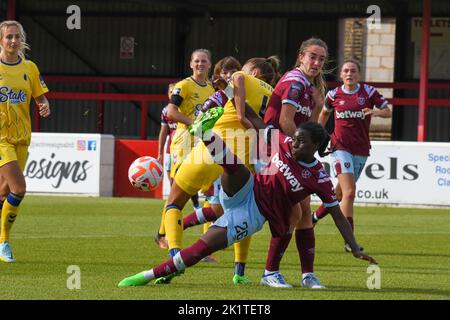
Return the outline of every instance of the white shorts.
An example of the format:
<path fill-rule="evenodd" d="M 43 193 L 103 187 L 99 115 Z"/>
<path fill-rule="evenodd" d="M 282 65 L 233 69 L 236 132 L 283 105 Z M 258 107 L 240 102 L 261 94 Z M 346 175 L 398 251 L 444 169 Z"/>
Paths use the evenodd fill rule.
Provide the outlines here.
<path fill-rule="evenodd" d="M 263 226 L 266 220 L 264 216 L 260 212 L 255 200 L 253 189 L 254 183 L 253 175 L 250 175 L 250 179 L 246 183 L 234 196 L 230 197 L 223 191 L 223 187 L 220 191 L 220 201 L 224 209 L 224 214 L 214 222 L 213 226 L 223 227 L 227 229 L 227 242 L 228 246 L 236 242 L 238 242 L 260 230 Z"/>
<path fill-rule="evenodd" d="M 337 176 L 342 173 L 350 173 L 354 175 L 356 181 L 359 179 L 368 157 L 366 156 L 361 156 L 353 155 L 347 151 L 341 150 L 337 150 L 330 154 L 332 161 L 332 166 L 335 176 Z"/>

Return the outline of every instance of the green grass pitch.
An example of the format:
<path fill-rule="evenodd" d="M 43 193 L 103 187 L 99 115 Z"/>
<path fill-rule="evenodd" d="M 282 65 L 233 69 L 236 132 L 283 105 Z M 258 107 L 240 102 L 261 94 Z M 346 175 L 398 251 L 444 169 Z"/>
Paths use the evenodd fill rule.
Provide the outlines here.
<path fill-rule="evenodd" d="M 381 274 L 381 290 L 368 290 L 366 282 L 371 274 L 367 273 L 368 263 L 353 258 L 350 254 L 343 252 L 343 241 L 329 216 L 316 225 L 316 253 L 315 272 L 327 289 L 318 291 L 300 288 L 299 260 L 293 240 L 282 261 L 281 270 L 288 281 L 295 286 L 293 290 L 282 290 L 259 286 L 259 281 L 264 268 L 270 232 L 267 225 L 253 237 L 246 273 L 252 281 L 250 285 L 238 286 L 232 285 L 233 265 L 233 248 L 216 253 L 219 263 L 199 263 L 169 285 L 156 285 L 152 283 L 144 287 L 119 289 L 116 284 L 123 278 L 149 268 L 166 259 L 167 253 L 156 246 L 152 238 L 158 229 L 163 202 L 159 200 L 122 198 L 50 197 L 28 195 L 25 199 L 13 229 L 11 245 L 17 261 L 11 264 L 0 263 L 0 300 L 9 299 L 188 299 L 196 300 L 219 299 L 247 300 L 270 299 L 291 300 L 300 299 L 450 299 L 450 210 L 374 207 L 356 207 L 355 212 L 356 235 L 358 240 L 379 263 Z M 74 265 L 79 266 L 81 289 L 68 289 L 67 284 L 69 278 L 68 267 Z M 185 232 L 184 243 L 189 245 L 201 235 L 202 227 L 194 227 Z M 190 203 L 184 214 L 191 208 Z"/>

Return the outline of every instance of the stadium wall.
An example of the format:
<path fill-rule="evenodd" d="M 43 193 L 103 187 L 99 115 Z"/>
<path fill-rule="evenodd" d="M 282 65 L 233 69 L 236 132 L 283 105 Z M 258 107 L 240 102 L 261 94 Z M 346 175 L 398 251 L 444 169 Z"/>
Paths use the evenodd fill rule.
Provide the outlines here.
<path fill-rule="evenodd" d="M 338 21 L 342 18 L 352 17 L 367 18 L 366 9 L 370 3 L 366 1 L 244 1 L 227 0 L 218 2 L 204 1 L 194 1 L 188 4 L 177 1 L 77 1 L 82 13 L 81 30 L 68 30 L 65 23 L 68 16 L 66 9 L 73 1 L 33 0 L 16 1 L 17 19 L 23 23 L 32 49 L 28 56 L 38 64 L 43 75 L 102 75 L 182 78 L 189 74 L 189 52 L 196 47 L 212 48 L 214 61 L 226 55 L 236 55 L 242 62 L 253 55 L 264 56 L 276 53 L 280 55 L 283 71 L 293 65 L 300 41 L 313 35 L 321 37 L 328 42 L 333 67 L 339 58 L 338 41 Z M 411 33 L 411 19 L 421 16 L 422 0 L 406 1 L 387 1 L 375 1 L 381 10 L 381 18 L 396 18 L 396 46 L 395 81 L 411 81 L 414 61 Z M 55 107 L 52 117 L 42 123 L 41 130 L 45 132 L 70 132 L 93 133 L 97 131 L 96 111 L 100 104 L 95 102 L 57 100 L 51 102 Z M 104 102 L 105 133 L 112 134 L 119 138 L 137 138 L 141 105 L 135 102 Z M 393 126 L 393 139 L 407 141 L 415 140 L 417 133 L 417 107 L 400 107 L 394 109 Z M 445 129 L 450 120 L 450 108 L 430 107 L 428 121 L 428 141 L 450 141 L 450 131 Z M 108 84 L 101 90 L 113 93 L 166 93 L 166 85 Z M 159 130 L 159 115 L 164 103 L 150 103 L 148 115 L 149 121 L 148 136 L 155 139 Z M 79 84 L 49 83 L 51 91 L 67 91 L 98 92 L 98 85 L 83 83 Z M 432 17 L 450 17 L 450 7 L 446 0 L 432 0 Z M 133 59 L 120 59 L 121 37 L 134 37 Z M 430 91 L 430 95 L 449 98 L 450 92 L 446 90 L 441 92 Z M 409 96 L 410 92 L 396 90 L 394 96 Z M 1 1 L 1 14 L 5 15 L 7 1 Z M 327 80 L 336 80 L 332 73 Z"/>

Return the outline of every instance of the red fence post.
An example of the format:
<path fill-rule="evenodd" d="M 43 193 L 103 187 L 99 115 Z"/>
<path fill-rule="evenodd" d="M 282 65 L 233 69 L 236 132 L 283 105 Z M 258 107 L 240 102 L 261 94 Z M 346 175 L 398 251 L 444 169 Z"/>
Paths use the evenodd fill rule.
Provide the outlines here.
<path fill-rule="evenodd" d="M 422 25 L 421 46 L 420 69 L 420 77 L 418 121 L 417 141 L 422 142 L 426 140 L 427 115 L 428 99 L 429 54 L 430 28 L 431 0 L 423 0 L 423 12 Z"/>
<path fill-rule="evenodd" d="M 37 104 L 35 104 L 33 110 L 34 114 L 33 121 L 33 131 L 36 132 L 40 132 L 40 120 L 39 109 Z"/>
<path fill-rule="evenodd" d="M 103 134 L 104 132 L 104 100 L 99 100 L 97 103 L 97 133 Z M 98 85 L 98 91 L 99 93 L 103 93 L 104 91 L 104 84 L 101 82 L 99 82 Z"/>
<path fill-rule="evenodd" d="M 148 102 L 146 101 L 141 101 L 141 122 L 140 135 L 142 140 L 146 140 L 147 138 L 147 125 L 148 121 L 147 120 L 147 116 Z"/>

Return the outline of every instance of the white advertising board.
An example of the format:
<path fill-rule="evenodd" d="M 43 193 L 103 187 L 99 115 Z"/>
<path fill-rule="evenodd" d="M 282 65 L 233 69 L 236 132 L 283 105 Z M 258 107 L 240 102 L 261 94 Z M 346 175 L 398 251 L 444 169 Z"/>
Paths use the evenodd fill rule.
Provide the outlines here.
<path fill-rule="evenodd" d="M 24 172 L 27 185 L 27 193 L 46 193 L 79 194 L 98 196 L 112 196 L 113 192 L 114 150 L 114 139 L 113 135 L 87 134 L 45 133 L 32 133 L 31 143 L 28 152 L 28 158 Z"/>
<path fill-rule="evenodd" d="M 450 143 L 387 142 L 375 140 L 372 144 L 371 154 L 367 161 L 360 178 L 357 183 L 355 203 L 393 204 L 404 205 L 417 205 L 450 206 Z M 330 173 L 331 163 L 329 156 L 320 159 Z M 333 182 L 335 186 L 337 182 L 331 170 Z M 319 202 L 319 198 L 314 195 L 313 200 Z"/>

